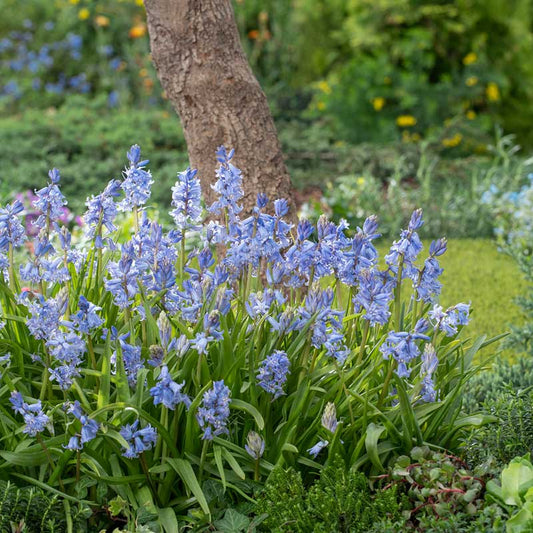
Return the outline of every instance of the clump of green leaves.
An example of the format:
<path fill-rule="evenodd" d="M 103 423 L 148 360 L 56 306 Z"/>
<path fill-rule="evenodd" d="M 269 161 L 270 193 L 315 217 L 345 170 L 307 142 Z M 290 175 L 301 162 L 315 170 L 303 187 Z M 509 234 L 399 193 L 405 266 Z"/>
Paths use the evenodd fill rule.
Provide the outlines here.
<path fill-rule="evenodd" d="M 465 458 L 469 464 L 474 465 L 484 463 L 487 468 L 502 466 L 518 455 L 523 455 L 533 448 L 533 420 L 531 414 L 533 410 L 533 394 L 529 391 L 514 390 L 509 386 L 502 390 L 497 398 L 484 403 L 484 410 L 498 419 L 493 423 L 473 430 L 468 436 L 465 443 Z"/>
<path fill-rule="evenodd" d="M 0 481 L 0 531 L 23 531 L 27 533 L 60 533 L 66 531 L 67 525 L 63 503 L 57 495 L 49 495 L 34 487 L 25 487 L 21 488 L 9 482 Z"/>
<path fill-rule="evenodd" d="M 268 515 L 263 524 L 265 530 L 275 532 L 366 532 L 372 529 L 372 525 L 386 516 L 393 520 L 399 519 L 399 505 L 396 499 L 396 489 L 372 494 L 366 477 L 361 473 L 351 470 L 347 471 L 343 461 L 337 456 L 330 465 L 323 469 L 320 478 L 309 489 L 305 486 L 300 473 L 292 469 L 286 471 L 279 467 L 274 470 L 269 478 L 264 490 L 258 498 L 256 514 L 266 513 Z"/>
<path fill-rule="evenodd" d="M 483 497 L 485 484 L 483 480 L 470 471 L 464 463 L 458 458 L 444 453 L 431 451 L 427 446 L 413 448 L 410 455 L 399 457 L 389 476 L 390 482 L 385 488 L 398 487 L 403 498 L 405 507 L 404 516 L 408 519 L 407 526 L 414 527 L 428 519 L 432 520 L 459 514 L 469 515 L 473 519 L 484 505 Z"/>
<path fill-rule="evenodd" d="M 487 484 L 487 491 L 489 495 L 501 505 L 508 510 L 512 516 L 507 522 L 507 533 L 515 533 L 531 531 L 533 528 L 533 464 L 531 463 L 529 453 L 523 457 L 517 457 L 511 461 L 507 467 L 503 469 L 499 485 L 496 481 L 492 480 Z"/>

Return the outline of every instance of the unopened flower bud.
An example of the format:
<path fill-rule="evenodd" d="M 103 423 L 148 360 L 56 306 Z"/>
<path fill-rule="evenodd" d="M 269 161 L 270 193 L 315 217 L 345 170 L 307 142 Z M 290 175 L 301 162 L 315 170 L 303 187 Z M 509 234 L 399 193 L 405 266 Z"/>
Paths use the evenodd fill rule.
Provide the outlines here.
<path fill-rule="evenodd" d="M 265 443 L 259 434 L 253 431 L 249 431 L 247 438 L 247 444 L 244 446 L 247 452 L 253 459 L 257 460 L 264 454 Z"/>
<path fill-rule="evenodd" d="M 321 420 L 322 426 L 326 429 L 332 433 L 335 433 L 337 428 L 338 422 L 336 418 L 336 409 L 334 403 L 328 402 L 325 407 Z"/>

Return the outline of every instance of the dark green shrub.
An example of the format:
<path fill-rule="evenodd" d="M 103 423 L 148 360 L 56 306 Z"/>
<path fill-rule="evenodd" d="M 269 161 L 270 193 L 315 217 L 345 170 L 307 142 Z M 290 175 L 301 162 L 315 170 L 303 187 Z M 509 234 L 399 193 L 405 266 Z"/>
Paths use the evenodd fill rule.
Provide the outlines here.
<path fill-rule="evenodd" d="M 500 391 L 499 397 L 484 403 L 483 407 L 486 412 L 496 417 L 497 421 L 491 424 L 476 429 L 466 438 L 464 455 L 469 465 L 477 465 L 484 464 L 486 469 L 492 469 L 501 467 L 517 456 L 522 456 L 533 450 L 533 393 L 529 391 L 518 391 L 508 387 Z"/>
<path fill-rule="evenodd" d="M 16 528 L 24 525 L 24 529 L 16 530 L 28 533 L 61 533 L 67 531 L 67 524 L 63 504 L 56 494 L 51 496 L 34 487 L 28 487 L 20 488 L 6 481 L 0 481 L 0 532 L 10 532 Z"/>
<path fill-rule="evenodd" d="M 464 408 L 469 412 L 473 412 L 479 410 L 484 404 L 486 409 L 494 406 L 499 403 L 504 404 L 505 402 L 502 397 L 509 399 L 510 394 L 520 395 L 520 393 L 533 386 L 533 358 L 529 356 L 518 357 L 514 363 L 503 359 L 500 359 L 493 365 L 491 369 L 473 376 L 469 382 L 469 385 L 464 395 L 463 404 Z"/>
<path fill-rule="evenodd" d="M 346 470 L 343 462 L 338 456 L 331 465 L 324 468 L 319 479 L 308 490 L 304 485 L 300 473 L 292 469 L 285 471 L 278 466 L 272 473 L 263 491 L 259 496 L 255 512 L 258 516 L 265 512 L 268 516 L 262 525 L 265 531 L 302 533 L 311 532 L 336 532 L 367 533 L 377 521 L 387 516 L 394 520 L 399 517 L 399 508 L 394 490 L 372 494 L 366 477 L 360 473 Z"/>

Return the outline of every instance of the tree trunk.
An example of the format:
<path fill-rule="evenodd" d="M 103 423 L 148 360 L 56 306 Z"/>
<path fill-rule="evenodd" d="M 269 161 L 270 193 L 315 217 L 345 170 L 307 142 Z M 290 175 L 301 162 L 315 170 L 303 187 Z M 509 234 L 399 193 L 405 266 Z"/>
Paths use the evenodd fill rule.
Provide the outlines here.
<path fill-rule="evenodd" d="M 283 197 L 289 200 L 294 214 L 290 180 L 283 158 L 280 145 L 265 95 L 251 70 L 241 45 L 231 0 L 145 0 L 152 55 L 162 86 L 180 117 L 184 131 L 191 166 L 197 168 L 207 206 L 214 200 L 211 186 L 215 179 L 215 149 L 222 144 L 235 150 L 235 165 L 243 171 L 244 213 L 250 213 L 259 192 L 265 193 L 272 200 Z"/>

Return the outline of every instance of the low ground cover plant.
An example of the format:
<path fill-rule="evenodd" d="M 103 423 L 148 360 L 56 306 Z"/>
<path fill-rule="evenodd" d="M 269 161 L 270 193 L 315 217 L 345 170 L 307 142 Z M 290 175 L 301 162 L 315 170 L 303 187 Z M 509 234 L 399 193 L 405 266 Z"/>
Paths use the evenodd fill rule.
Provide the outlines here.
<path fill-rule="evenodd" d="M 50 170 L 48 185 L 36 192 L 37 234 L 29 238 L 21 221 L 25 207 L 17 200 L 0 210 L 1 290 L 1 468 L 4 474 L 61 494 L 66 504 L 89 516 L 88 524 L 117 520 L 130 524 L 142 517 L 153 517 L 165 531 L 176 531 L 178 521 L 211 520 L 206 483 L 214 484 L 229 494 L 249 499 L 255 483 L 263 481 L 276 466 L 296 466 L 310 476 L 339 456 L 352 468 L 378 475 L 400 455 L 408 455 L 414 446 L 426 445 L 457 450 L 465 431 L 490 419 L 480 414 L 462 414 L 461 395 L 465 383 L 478 368 L 472 362 L 477 351 L 489 342 L 482 338 L 472 341 L 459 335 L 469 319 L 469 304 L 463 302 L 444 310 L 437 302 L 441 287 L 439 257 L 446 252 L 446 239 L 432 241 L 426 260 L 417 262 L 423 247 L 417 232 L 423 224 L 422 210 L 416 210 L 380 267 L 374 241 L 379 237 L 377 217 L 371 216 L 351 236 L 345 223 L 337 225 L 321 217 L 316 226 L 302 219 L 295 226 L 287 220 L 287 202 L 278 198 L 271 209 L 261 193 L 251 216 L 241 217 L 242 175 L 233 163 L 234 151 L 218 148 L 217 200 L 206 209 L 214 219 L 205 224 L 200 186 L 194 170 L 181 171 L 172 192 L 172 229 L 167 232 L 145 210 L 154 180 L 136 144 L 128 152 L 122 180 L 111 180 L 102 193 L 88 199 L 83 222 L 84 236 L 77 241 L 60 221 L 66 201 L 61 191 L 59 170 Z M 117 226 L 118 212 L 132 213 L 132 231 Z"/>

